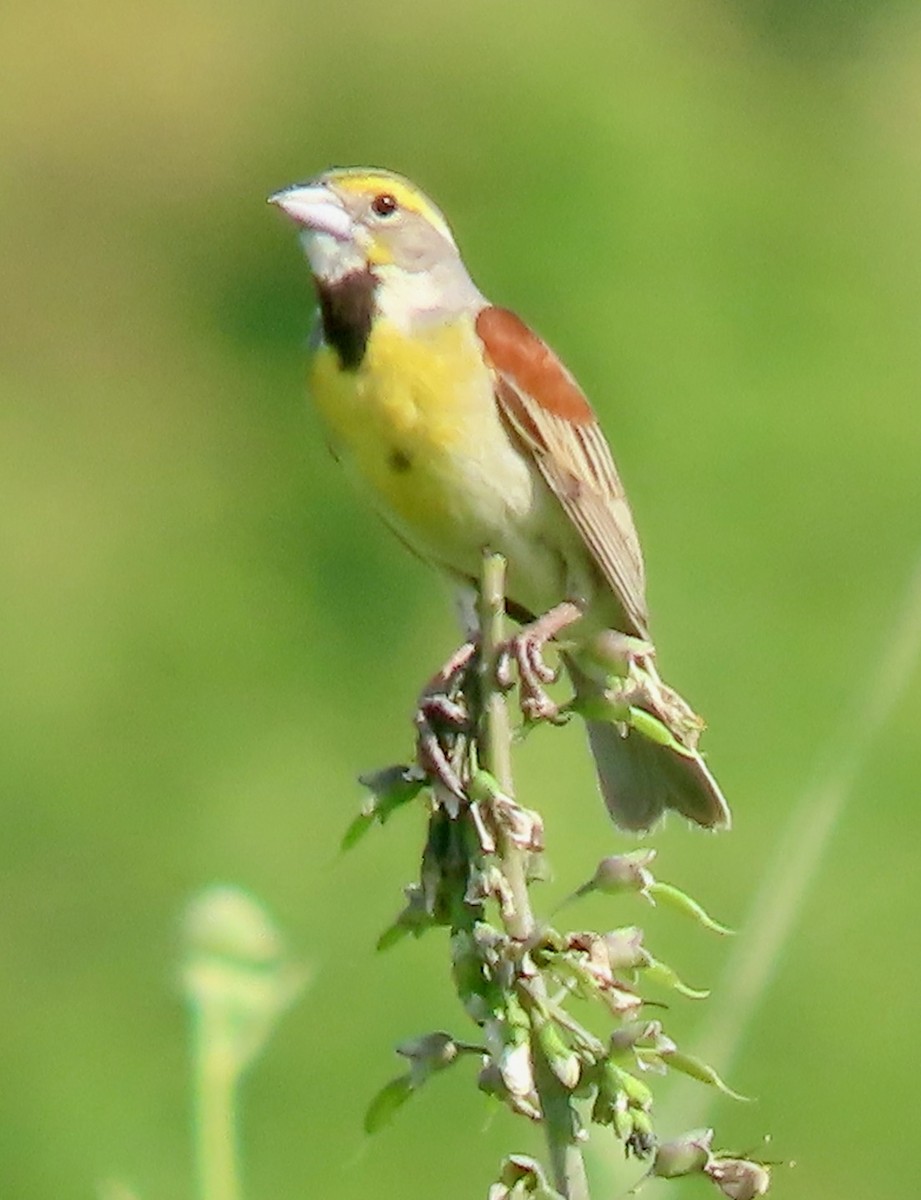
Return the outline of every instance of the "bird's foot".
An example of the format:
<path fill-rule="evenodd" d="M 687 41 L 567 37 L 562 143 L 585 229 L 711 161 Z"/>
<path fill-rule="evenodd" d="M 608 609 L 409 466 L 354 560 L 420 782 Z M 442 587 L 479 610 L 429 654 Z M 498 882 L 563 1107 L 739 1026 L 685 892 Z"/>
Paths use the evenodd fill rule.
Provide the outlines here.
<path fill-rule="evenodd" d="M 414 719 L 418 763 L 434 783 L 439 785 L 456 800 L 464 800 L 465 794 L 464 787 L 452 762 L 453 752 L 458 735 L 469 729 L 470 716 L 462 697 L 462 685 L 465 674 L 476 654 L 477 646 L 473 640 L 462 644 L 425 686 L 419 698 Z"/>
<path fill-rule="evenodd" d="M 522 714 L 527 722 L 548 721 L 560 724 L 566 719 L 559 706 L 548 694 L 545 685 L 555 682 L 558 677 L 558 671 L 548 666 L 543 657 L 544 647 L 564 630 L 582 618 L 583 612 L 574 602 L 566 601 L 552 609 L 530 624 L 522 628 L 503 648 L 497 665 L 496 676 L 499 687 L 508 690 L 512 685 L 510 662 L 513 657 L 518 668 L 519 686 L 519 701 Z"/>

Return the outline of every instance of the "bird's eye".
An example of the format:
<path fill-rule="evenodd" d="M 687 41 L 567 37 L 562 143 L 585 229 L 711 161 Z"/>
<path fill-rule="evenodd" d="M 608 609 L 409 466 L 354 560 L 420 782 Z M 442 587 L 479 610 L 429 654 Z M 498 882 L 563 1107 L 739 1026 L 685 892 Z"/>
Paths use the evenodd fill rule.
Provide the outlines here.
<path fill-rule="evenodd" d="M 396 198 L 392 194 L 386 193 L 382 193 L 375 196 L 371 203 L 371 209 L 378 217 L 386 217 L 391 215 L 397 211 L 398 205 Z"/>

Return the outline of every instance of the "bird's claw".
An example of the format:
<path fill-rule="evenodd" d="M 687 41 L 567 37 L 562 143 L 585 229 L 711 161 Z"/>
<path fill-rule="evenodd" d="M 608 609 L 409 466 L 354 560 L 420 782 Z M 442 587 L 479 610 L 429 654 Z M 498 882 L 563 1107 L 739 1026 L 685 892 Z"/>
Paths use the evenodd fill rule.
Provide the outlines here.
<path fill-rule="evenodd" d="M 563 723 L 560 712 L 560 706 L 556 704 L 542 687 L 536 687 L 522 680 L 520 695 L 520 706 L 523 717 L 527 723 L 534 723 L 545 721 L 552 723 Z"/>
<path fill-rule="evenodd" d="M 463 800 L 465 796 L 463 784 L 451 761 L 451 755 L 457 735 L 469 730 L 470 718 L 468 708 L 462 699 L 455 698 L 460 694 L 459 685 L 476 652 L 477 644 L 471 640 L 461 645 L 427 684 L 420 696 L 414 718 L 416 733 L 417 761 L 432 781 L 441 785 L 454 799 Z"/>
<path fill-rule="evenodd" d="M 504 644 L 498 651 L 495 668 L 495 679 L 496 685 L 501 692 L 506 693 L 512 690 L 514 686 L 514 679 L 511 667 L 511 655 L 508 644 Z"/>
<path fill-rule="evenodd" d="M 465 796 L 463 785 L 453 766 L 438 734 L 420 706 L 415 718 L 416 736 L 416 756 L 418 764 L 431 780 L 440 784 L 456 799 L 463 800 Z"/>
<path fill-rule="evenodd" d="M 420 697 L 417 718 L 421 715 L 429 727 L 436 725 L 445 726 L 453 730 L 463 731 L 469 727 L 469 712 L 466 705 L 461 701 L 455 700 L 447 693 L 433 693 Z"/>
<path fill-rule="evenodd" d="M 563 630 L 581 618 L 582 610 L 573 602 L 564 602 L 524 628 L 503 647 L 496 670 L 497 685 L 505 691 L 512 687 L 510 660 L 514 657 L 518 670 L 520 693 L 520 707 L 526 722 L 547 721 L 560 724 L 566 719 L 561 715 L 560 708 L 547 693 L 545 685 L 556 682 L 560 672 L 546 664 L 543 655 L 543 648 Z"/>
<path fill-rule="evenodd" d="M 478 648 L 478 644 L 475 640 L 470 639 L 459 646 L 434 676 L 429 680 L 421 694 L 423 702 L 426 697 L 449 693 L 470 664 Z"/>

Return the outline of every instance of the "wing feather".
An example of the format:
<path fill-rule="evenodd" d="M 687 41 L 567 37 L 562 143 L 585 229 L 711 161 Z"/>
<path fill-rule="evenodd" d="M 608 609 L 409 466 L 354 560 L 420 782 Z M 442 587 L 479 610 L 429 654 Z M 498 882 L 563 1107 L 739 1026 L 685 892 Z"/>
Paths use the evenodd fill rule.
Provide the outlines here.
<path fill-rule="evenodd" d="M 477 330 L 496 378 L 496 398 L 501 414 L 525 448 L 530 452 L 539 471 L 577 529 L 596 566 L 612 590 L 632 628 L 623 631 L 647 637 L 644 566 L 632 515 L 607 442 L 589 403 L 568 371 L 541 339 L 509 311 L 492 307 L 484 309 L 477 318 Z"/>

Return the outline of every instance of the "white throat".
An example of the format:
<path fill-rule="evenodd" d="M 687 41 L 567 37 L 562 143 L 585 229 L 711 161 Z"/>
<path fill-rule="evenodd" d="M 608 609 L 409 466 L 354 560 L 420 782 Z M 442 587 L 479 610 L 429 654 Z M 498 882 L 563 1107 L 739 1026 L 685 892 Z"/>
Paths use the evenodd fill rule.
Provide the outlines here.
<path fill-rule="evenodd" d="M 385 266 L 376 268 L 375 273 L 381 281 L 376 294 L 377 308 L 382 317 L 404 333 L 409 334 L 419 327 L 447 320 L 462 311 L 476 311 L 485 304 L 483 297 L 466 273 L 435 266 L 427 270 L 415 272 Z"/>
<path fill-rule="evenodd" d="M 313 274 L 321 282 L 336 283 L 347 275 L 364 268 L 365 262 L 353 242 L 340 240 L 330 233 L 305 229 L 300 232 L 301 243 Z"/>

